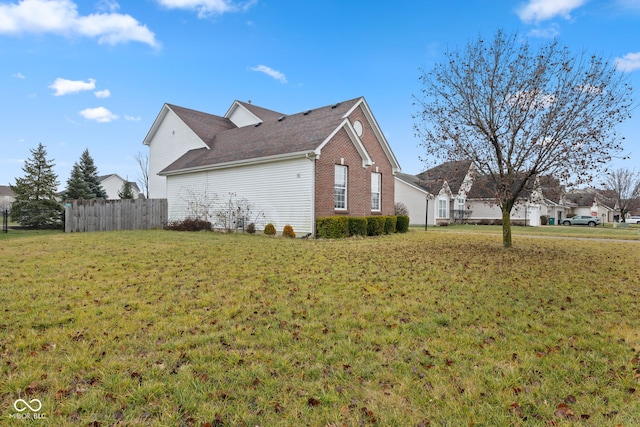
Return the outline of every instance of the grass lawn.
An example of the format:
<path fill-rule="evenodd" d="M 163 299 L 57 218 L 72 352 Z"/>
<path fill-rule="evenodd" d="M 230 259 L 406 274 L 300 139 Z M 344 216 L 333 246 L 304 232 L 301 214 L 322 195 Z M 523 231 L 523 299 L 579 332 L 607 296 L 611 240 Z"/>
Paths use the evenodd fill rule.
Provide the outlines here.
<path fill-rule="evenodd" d="M 450 231 L 424 232 L 415 230 L 403 235 L 333 241 L 274 238 L 259 236 L 154 231 L 54 234 L 0 240 L 0 425 L 77 426 L 525 426 L 640 426 L 640 243 L 531 238 L 517 233 L 512 250 L 503 250 L 500 234 L 455 233 Z M 42 404 L 41 410 L 19 412 L 13 407 L 18 399 Z"/>
<path fill-rule="evenodd" d="M 517 244 L 517 236 L 539 236 L 562 237 L 591 238 L 622 240 L 636 240 L 640 241 L 640 226 L 635 224 L 630 224 L 628 228 L 613 228 L 612 224 L 608 223 L 604 227 L 600 226 L 596 227 L 578 226 L 548 226 L 532 227 L 512 226 L 512 233 L 514 237 L 514 244 Z M 474 233 L 502 235 L 502 226 L 474 225 L 453 225 L 445 227 L 428 227 L 427 232 L 453 232 Z M 415 230 L 424 230 L 424 227 L 411 227 Z"/>

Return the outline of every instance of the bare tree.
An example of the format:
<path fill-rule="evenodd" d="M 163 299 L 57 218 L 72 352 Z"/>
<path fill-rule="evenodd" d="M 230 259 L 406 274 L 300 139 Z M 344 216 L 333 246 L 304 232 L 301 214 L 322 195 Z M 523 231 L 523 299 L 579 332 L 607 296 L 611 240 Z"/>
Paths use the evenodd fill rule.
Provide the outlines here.
<path fill-rule="evenodd" d="M 415 130 L 428 157 L 434 161 L 467 159 L 472 161 L 479 173 L 486 175 L 495 186 L 495 198 L 502 211 L 503 246 L 512 247 L 510 218 L 512 208 L 525 191 L 533 188 L 536 177 L 549 173 L 566 182 L 570 180 L 577 184 L 587 182 L 622 148 L 616 130 L 616 125 L 630 117 L 632 90 L 624 73 L 616 71 L 610 62 L 599 57 L 585 54 L 575 55 L 554 40 L 535 49 L 516 34 L 510 35 L 498 30 L 493 41 L 478 38 L 459 51 L 447 51 L 445 62 L 438 64 L 429 72 L 423 70 L 420 78 L 423 88 L 414 103 L 419 109 Z"/>
<path fill-rule="evenodd" d="M 603 185 L 607 196 L 615 202 L 620 212 L 621 221 L 625 222 L 627 213 L 640 208 L 640 174 L 625 168 L 621 168 L 608 173 L 606 181 Z"/>
<path fill-rule="evenodd" d="M 148 198 L 149 194 L 149 158 L 147 153 L 138 152 L 135 158 L 138 165 L 138 181 L 144 193 L 144 196 Z"/>

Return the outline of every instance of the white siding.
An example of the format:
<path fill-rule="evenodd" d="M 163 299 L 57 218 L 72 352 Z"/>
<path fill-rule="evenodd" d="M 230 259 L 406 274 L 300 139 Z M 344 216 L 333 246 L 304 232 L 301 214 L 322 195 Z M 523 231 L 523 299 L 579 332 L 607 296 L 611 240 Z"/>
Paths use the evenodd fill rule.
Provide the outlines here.
<path fill-rule="evenodd" d="M 494 202 L 487 202 L 476 200 L 471 200 L 467 199 L 467 204 L 471 206 L 471 213 L 469 219 L 502 219 L 501 208 Z"/>
<path fill-rule="evenodd" d="M 395 180 L 395 203 L 403 203 L 409 211 L 410 223 L 412 225 L 425 225 L 425 215 L 427 207 L 427 200 L 428 193 L 418 189 L 397 178 Z M 429 199 L 429 225 L 434 225 L 434 220 L 433 210 L 434 204 L 434 199 Z"/>
<path fill-rule="evenodd" d="M 205 205 L 213 205 L 217 202 L 229 201 L 229 193 L 235 193 L 234 199 L 244 198 L 253 205 L 253 213 L 263 212 L 265 217 L 255 223 L 259 231 L 269 222 L 274 224 L 278 232 L 282 232 L 283 227 L 289 223 L 298 235 L 313 231 L 314 177 L 313 162 L 305 158 L 208 171 L 205 171 L 167 177 L 169 220 L 182 219 L 190 215 L 189 201 L 195 199 L 202 201 Z"/>
<path fill-rule="evenodd" d="M 467 204 L 471 204 L 471 213 L 469 220 L 474 220 L 489 219 L 494 220 L 502 219 L 502 214 L 500 206 L 495 203 L 497 202 L 474 200 L 467 200 Z M 533 226 L 540 226 L 540 205 L 529 204 L 527 209 L 527 205 L 518 202 L 513 208 L 511 212 L 511 220 L 527 220 L 527 224 Z"/>
<path fill-rule="evenodd" d="M 242 106 L 238 105 L 228 117 L 236 126 L 241 127 L 250 125 L 254 125 L 259 122 L 253 114 L 248 111 Z"/>
<path fill-rule="evenodd" d="M 122 190 L 124 184 L 124 180 L 120 176 L 113 174 L 103 180 L 100 184 L 107 194 L 107 199 L 119 199 L 118 192 Z M 134 195 L 134 199 L 138 199 L 139 192 L 135 188 L 131 188 Z"/>
<path fill-rule="evenodd" d="M 207 147 L 195 133 L 178 118 L 176 114 L 169 110 L 159 126 L 157 131 L 149 145 L 149 198 L 167 198 L 166 182 L 166 178 L 157 174 L 188 151 L 192 149 Z"/>

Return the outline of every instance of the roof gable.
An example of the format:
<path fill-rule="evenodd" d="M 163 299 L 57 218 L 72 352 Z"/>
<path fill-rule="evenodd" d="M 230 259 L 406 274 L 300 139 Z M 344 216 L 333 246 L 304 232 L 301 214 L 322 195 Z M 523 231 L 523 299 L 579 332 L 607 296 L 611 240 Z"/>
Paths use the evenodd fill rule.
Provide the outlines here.
<path fill-rule="evenodd" d="M 423 183 L 422 187 L 435 194 L 437 194 L 444 183 L 446 182 L 451 190 L 454 194 L 458 193 L 468 173 L 471 166 L 471 161 L 466 160 L 464 161 L 452 161 L 443 163 L 425 171 L 417 175 Z"/>
<path fill-rule="evenodd" d="M 322 142 L 320 146 L 315 149 L 315 155 L 320 156 L 322 148 L 333 138 L 337 132 L 343 129 L 346 131 L 347 135 L 362 159 L 362 166 L 365 167 L 373 165 L 373 161 L 366 149 L 362 141 L 348 119 L 345 118 L 339 126 L 335 128 L 333 132 Z"/>
<path fill-rule="evenodd" d="M 169 112 L 173 112 L 187 127 L 191 129 L 204 144 L 210 146 L 212 138 L 221 131 L 236 128 L 235 124 L 226 118 L 186 108 L 171 104 L 164 104 L 161 110 L 148 133 L 143 142 L 146 146 L 150 144 L 164 119 Z"/>
<path fill-rule="evenodd" d="M 590 207 L 596 204 L 603 206 L 610 209 L 614 208 L 616 204 L 616 201 L 607 196 L 600 191 L 593 189 L 572 191 L 565 194 L 566 201 L 570 204 L 577 206 Z"/>
<path fill-rule="evenodd" d="M 103 183 L 114 180 L 118 182 L 120 185 L 124 185 L 127 181 L 136 192 L 140 192 L 140 190 L 137 183 L 133 181 L 128 181 L 122 178 L 122 177 L 115 173 L 112 174 L 102 175 L 98 177 L 98 182 L 102 184 Z"/>
<path fill-rule="evenodd" d="M 276 120 L 284 114 L 253 105 L 250 102 L 246 103 L 236 100 L 232 105 L 224 116 L 232 122 L 238 127 L 253 125 L 266 121 Z"/>
<path fill-rule="evenodd" d="M 392 151 L 389 144 L 371 111 L 364 97 L 361 97 L 357 103 L 345 114 L 345 118 L 349 116 L 356 108 L 360 107 L 363 112 L 382 148 L 385 155 L 391 164 L 393 172 L 396 173 L 401 171 L 400 165 Z"/>

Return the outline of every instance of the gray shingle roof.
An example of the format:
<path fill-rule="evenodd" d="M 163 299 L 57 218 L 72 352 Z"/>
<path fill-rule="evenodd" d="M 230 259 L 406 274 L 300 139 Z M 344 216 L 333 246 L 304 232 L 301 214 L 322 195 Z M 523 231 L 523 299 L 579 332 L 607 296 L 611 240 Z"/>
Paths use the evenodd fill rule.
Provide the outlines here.
<path fill-rule="evenodd" d="M 170 109 L 175 112 L 182 121 L 194 131 L 203 142 L 210 146 L 211 141 L 216 134 L 222 131 L 235 128 L 236 126 L 229 119 L 178 106 L 170 104 L 166 104 Z"/>
<path fill-rule="evenodd" d="M 311 152 L 319 147 L 343 121 L 346 113 L 363 98 L 357 98 L 351 100 L 287 116 L 249 104 L 241 103 L 264 121 L 259 124 L 237 128 L 228 119 L 174 106 L 170 106 L 203 140 L 210 147 L 191 150 L 161 171 L 162 174 L 188 169 L 192 169 L 295 153 Z"/>
<path fill-rule="evenodd" d="M 265 121 L 276 120 L 285 114 L 254 105 L 250 103 L 246 103 L 241 101 L 235 101 L 241 105 L 252 113 L 257 117 L 264 122 Z"/>
<path fill-rule="evenodd" d="M 421 186 L 433 194 L 437 194 L 440 190 L 445 180 L 454 194 L 457 194 L 471 165 L 471 161 L 464 161 L 452 161 L 443 163 L 425 171 L 416 176 L 423 182 Z"/>
<path fill-rule="evenodd" d="M 399 179 L 405 182 L 414 186 L 416 186 L 423 189 L 423 190 L 428 191 L 422 186 L 423 182 L 415 175 L 414 175 L 398 172 L 395 176 Z"/>
<path fill-rule="evenodd" d="M 10 186 L 8 186 L 0 185 L 0 196 L 9 196 L 14 197 L 14 194 Z"/>

